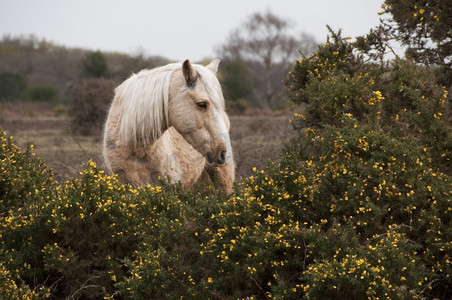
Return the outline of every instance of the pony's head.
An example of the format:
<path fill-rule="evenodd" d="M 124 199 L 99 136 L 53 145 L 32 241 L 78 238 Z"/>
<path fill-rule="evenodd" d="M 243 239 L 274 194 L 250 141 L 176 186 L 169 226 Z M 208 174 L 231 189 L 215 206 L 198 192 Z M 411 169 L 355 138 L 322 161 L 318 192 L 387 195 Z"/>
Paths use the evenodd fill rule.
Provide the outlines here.
<path fill-rule="evenodd" d="M 224 165 L 232 155 L 231 145 L 229 135 L 229 131 L 230 123 L 224 109 L 224 100 L 220 85 L 216 76 L 219 60 L 215 59 L 208 66 L 192 65 L 188 59 L 181 65 L 180 69 L 173 72 L 169 92 L 169 109 L 168 113 L 169 125 L 174 127 L 196 150 L 206 157 L 209 164 L 214 165 Z"/>
<path fill-rule="evenodd" d="M 133 75 L 119 86 L 116 90 L 116 97 L 120 105 L 119 140 L 131 147 L 145 147 L 157 140 L 166 129 L 172 126 L 199 152 L 206 157 L 209 164 L 214 165 L 224 165 L 232 155 L 229 133 L 229 120 L 225 112 L 225 106 L 221 87 L 215 74 L 218 68 L 219 59 L 213 61 L 206 67 L 200 65 L 192 64 L 187 60 L 183 63 L 171 64 L 151 70 L 145 70 Z"/>

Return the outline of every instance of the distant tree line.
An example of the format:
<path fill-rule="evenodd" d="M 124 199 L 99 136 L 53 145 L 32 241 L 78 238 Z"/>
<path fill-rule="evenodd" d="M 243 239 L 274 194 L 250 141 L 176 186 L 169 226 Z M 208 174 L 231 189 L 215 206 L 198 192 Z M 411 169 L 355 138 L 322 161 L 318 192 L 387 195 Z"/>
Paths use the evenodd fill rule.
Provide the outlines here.
<path fill-rule="evenodd" d="M 40 39 L 33 35 L 14 37 L 6 35 L 0 41 L 0 101 L 5 101 L 29 99 L 29 94 L 26 90 L 38 85 L 39 93 L 32 93 L 33 95 L 42 94 L 43 89 L 52 90 L 52 97 L 60 101 L 67 102 L 75 84 L 83 78 L 101 77 L 110 79 L 119 82 L 130 76 L 132 72 L 136 72 L 145 68 L 151 68 L 168 63 L 168 59 L 158 56 L 147 57 L 141 52 L 134 56 L 120 53 L 107 53 L 82 49 L 73 49 Z"/>
<path fill-rule="evenodd" d="M 46 84 L 28 86 L 23 77 L 17 74 L 9 72 L 2 72 L 0 75 L 0 102 L 12 102 L 21 100 L 22 101 L 39 101 L 55 103 L 58 99 L 58 91 L 54 86 Z"/>

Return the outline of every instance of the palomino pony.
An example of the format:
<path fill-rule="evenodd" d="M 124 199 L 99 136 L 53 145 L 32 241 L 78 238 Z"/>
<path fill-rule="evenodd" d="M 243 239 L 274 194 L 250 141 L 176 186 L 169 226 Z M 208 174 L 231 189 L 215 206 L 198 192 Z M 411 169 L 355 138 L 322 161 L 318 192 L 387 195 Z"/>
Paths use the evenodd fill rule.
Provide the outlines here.
<path fill-rule="evenodd" d="M 207 66 L 192 64 L 187 60 L 183 63 L 171 64 L 150 70 L 145 70 L 133 75 L 116 88 L 114 97 L 105 126 L 103 149 L 104 160 L 109 171 L 118 174 L 121 179 L 135 186 L 146 185 L 161 177 L 167 177 L 173 182 L 181 182 L 185 190 L 193 187 L 196 183 L 210 180 L 218 182 L 223 191 L 231 192 L 234 180 L 234 163 L 229 134 L 230 123 L 225 111 L 225 105 L 221 87 L 216 76 L 219 60 L 215 59 Z"/>

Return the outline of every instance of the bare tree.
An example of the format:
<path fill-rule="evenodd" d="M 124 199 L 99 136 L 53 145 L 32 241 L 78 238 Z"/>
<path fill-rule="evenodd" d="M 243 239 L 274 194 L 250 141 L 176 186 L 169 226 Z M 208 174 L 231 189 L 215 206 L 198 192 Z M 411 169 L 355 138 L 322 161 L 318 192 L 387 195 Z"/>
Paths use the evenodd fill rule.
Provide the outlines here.
<path fill-rule="evenodd" d="M 314 38 L 309 35 L 304 33 L 297 37 L 290 34 L 289 31 L 293 26 L 292 22 L 280 18 L 268 11 L 264 14 L 256 13 L 250 16 L 248 21 L 238 28 L 232 31 L 225 44 L 221 46 L 218 52 L 223 59 L 241 61 L 251 69 L 255 76 L 257 83 L 255 91 L 255 97 L 264 101 L 263 106 L 271 108 L 276 108 L 281 101 L 282 95 L 282 79 L 285 75 L 292 60 L 298 55 L 300 51 L 306 54 L 311 52 L 316 45 Z"/>

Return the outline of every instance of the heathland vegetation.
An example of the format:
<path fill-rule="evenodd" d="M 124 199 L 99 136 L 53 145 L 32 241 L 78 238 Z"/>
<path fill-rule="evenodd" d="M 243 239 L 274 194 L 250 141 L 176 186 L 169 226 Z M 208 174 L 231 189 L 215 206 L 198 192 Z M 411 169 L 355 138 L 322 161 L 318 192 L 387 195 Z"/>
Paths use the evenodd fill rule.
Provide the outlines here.
<path fill-rule="evenodd" d="M 65 182 L 56 181 L 52 170 L 34 154 L 32 145 L 22 150 L 2 130 L 0 154 L 0 298 L 11 299 L 65 298 L 144 299 L 182 298 L 201 299 L 448 299 L 452 293 L 452 168 L 452 137 L 450 85 L 450 45 L 430 34 L 430 45 L 439 42 L 426 53 L 406 42 L 409 49 L 405 58 L 385 59 L 391 39 L 403 40 L 392 28 L 414 28 L 412 43 L 418 40 L 417 33 L 433 32 L 452 19 L 440 1 L 430 0 L 407 7 L 397 1 L 386 1 L 383 7 L 391 31 L 383 26 L 363 37 L 352 39 L 331 30 L 327 41 L 312 54 L 299 56 L 284 78 L 285 89 L 292 102 L 303 107 L 290 119 L 297 136 L 284 150 L 279 160 L 269 161 L 265 167 L 254 169 L 251 175 L 237 183 L 232 195 L 224 195 L 213 184 L 184 192 L 180 186 L 163 181 L 137 189 L 120 183 L 116 176 L 108 176 L 92 161 L 88 161 L 79 175 Z M 417 31 L 423 25 L 426 31 Z"/>

